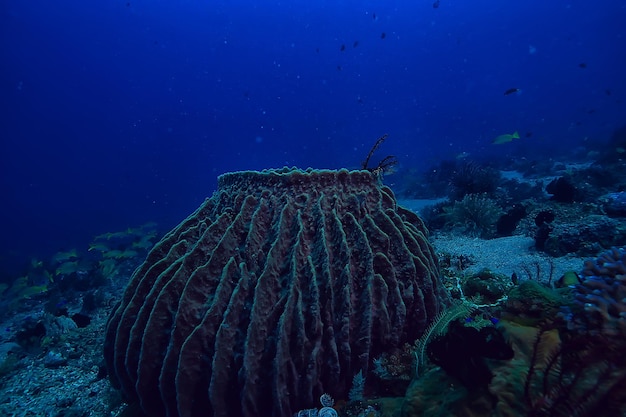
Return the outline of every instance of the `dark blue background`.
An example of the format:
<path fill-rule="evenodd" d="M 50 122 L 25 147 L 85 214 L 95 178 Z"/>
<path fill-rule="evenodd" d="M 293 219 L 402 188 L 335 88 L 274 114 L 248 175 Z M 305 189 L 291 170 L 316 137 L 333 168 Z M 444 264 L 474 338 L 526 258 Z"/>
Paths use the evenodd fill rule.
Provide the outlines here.
<path fill-rule="evenodd" d="M 16 260 L 87 244 L 94 235 L 156 220 L 165 231 L 184 218 L 215 190 L 217 174 L 234 170 L 289 166 L 329 168 L 358 167 L 374 140 L 385 132 L 391 134 L 380 153 L 397 155 L 402 166 L 421 169 L 463 151 L 495 157 L 545 155 L 607 140 L 613 130 L 626 122 L 624 100 L 626 93 L 626 1 L 498 1 L 442 0 L 438 9 L 430 1 L 83 1 L 34 1 L 2 2 L 0 27 L 1 57 L 0 190 L 2 197 L 0 254 L 3 266 Z M 518 130 L 534 136 L 500 146 L 490 145 L 493 137 Z M 513 86 L 522 89 L 522 94 L 505 96 L 503 92 Z"/>

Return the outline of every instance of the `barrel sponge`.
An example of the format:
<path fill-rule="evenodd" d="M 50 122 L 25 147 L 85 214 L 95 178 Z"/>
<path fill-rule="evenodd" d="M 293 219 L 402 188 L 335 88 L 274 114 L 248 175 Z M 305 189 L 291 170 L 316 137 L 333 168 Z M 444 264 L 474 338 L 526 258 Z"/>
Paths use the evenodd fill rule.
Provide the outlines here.
<path fill-rule="evenodd" d="M 367 375 L 374 357 L 418 338 L 431 319 L 442 310 L 448 298 L 439 280 L 438 262 L 427 238 L 427 230 L 417 215 L 398 206 L 391 189 L 380 185 L 375 175 L 367 171 L 286 169 L 237 172 L 220 175 L 217 192 L 156 245 L 132 277 L 119 304 L 114 309 L 107 323 L 104 352 L 112 384 L 131 402 L 137 402 L 148 416 L 194 417 L 201 416 L 291 416 L 300 409 L 315 407 L 321 394 L 328 393 L 337 398 L 346 398 L 355 373 Z"/>

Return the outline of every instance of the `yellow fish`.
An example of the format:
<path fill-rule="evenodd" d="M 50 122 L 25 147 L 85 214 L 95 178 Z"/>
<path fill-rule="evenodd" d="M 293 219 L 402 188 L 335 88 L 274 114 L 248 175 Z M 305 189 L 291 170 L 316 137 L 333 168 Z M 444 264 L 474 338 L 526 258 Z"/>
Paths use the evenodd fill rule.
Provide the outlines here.
<path fill-rule="evenodd" d="M 53 256 L 52 260 L 57 263 L 62 263 L 70 260 L 77 259 L 78 257 L 76 249 L 72 249 L 72 250 L 65 252 L 59 252 Z"/>
<path fill-rule="evenodd" d="M 149 249 L 153 245 L 150 241 L 142 239 L 141 241 L 135 242 L 132 243 L 132 248 L 137 249 Z"/>
<path fill-rule="evenodd" d="M 109 277 L 113 276 L 117 274 L 117 269 L 116 271 L 117 263 L 112 259 L 107 259 L 105 260 L 100 262 L 101 271 L 104 277 Z"/>
<path fill-rule="evenodd" d="M 118 259 L 122 257 L 123 256 L 121 256 L 123 252 L 119 250 L 111 250 L 107 252 L 104 252 L 103 254 L 104 258 L 114 258 Z"/>
<path fill-rule="evenodd" d="M 79 269 L 79 265 L 78 261 L 67 261 L 59 266 L 55 271 L 56 275 L 68 275 L 77 272 Z"/>
<path fill-rule="evenodd" d="M 95 242 L 95 241 L 91 243 L 89 247 L 89 251 L 98 250 L 96 251 L 104 252 L 109 250 L 110 249 L 105 243 L 101 242 Z"/>
<path fill-rule="evenodd" d="M 117 259 L 122 259 L 133 258 L 137 256 L 139 254 L 136 251 L 127 249 L 128 250 L 125 250 L 116 256 L 114 257 Z"/>
<path fill-rule="evenodd" d="M 513 134 L 504 134 L 497 137 L 493 140 L 492 144 L 502 144 L 507 143 L 520 138 L 519 134 L 516 130 Z"/>

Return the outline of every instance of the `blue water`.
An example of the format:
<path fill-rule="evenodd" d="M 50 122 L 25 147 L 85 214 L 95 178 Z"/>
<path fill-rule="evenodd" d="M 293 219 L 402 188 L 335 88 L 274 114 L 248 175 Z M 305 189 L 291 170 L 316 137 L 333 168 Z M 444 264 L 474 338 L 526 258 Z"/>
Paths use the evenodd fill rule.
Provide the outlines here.
<path fill-rule="evenodd" d="M 550 156 L 609 140 L 612 131 L 626 123 L 626 1 L 494 1 L 442 0 L 436 9 L 431 1 L 77 1 L 2 1 L 0 18 L 1 70 L 0 153 L 1 215 L 0 260 L 4 273 L 28 257 L 88 244 L 94 235 L 155 221 L 165 232 L 189 214 L 215 190 L 217 175 L 234 170 L 290 166 L 328 168 L 358 168 L 373 142 L 384 133 L 390 134 L 380 153 L 397 155 L 401 169 L 423 169 L 462 152 L 494 158 Z M 497 135 L 519 131 L 521 139 L 498 147 L 490 144 Z M 520 88 L 520 93 L 504 95 L 509 88 Z"/>

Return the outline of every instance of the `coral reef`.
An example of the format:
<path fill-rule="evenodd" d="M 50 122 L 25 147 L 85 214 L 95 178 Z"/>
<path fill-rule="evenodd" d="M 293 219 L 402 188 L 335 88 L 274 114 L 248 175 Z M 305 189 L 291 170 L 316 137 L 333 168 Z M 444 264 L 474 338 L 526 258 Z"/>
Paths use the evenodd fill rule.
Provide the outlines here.
<path fill-rule="evenodd" d="M 399 349 L 393 351 L 385 352 L 379 357 L 373 359 L 373 374 L 381 380 L 377 384 L 379 391 L 382 387 L 387 395 L 393 395 L 398 396 L 403 394 L 414 372 L 413 361 L 415 357 L 415 350 L 413 346 L 407 343 Z"/>
<path fill-rule="evenodd" d="M 402 416 L 407 417 L 416 415 L 481 416 L 486 417 L 523 415 L 533 417 L 591 417 L 595 416 L 622 417 L 626 411 L 626 359 L 623 354 L 626 347 L 626 253 L 624 249 L 614 248 L 585 263 L 582 282 L 566 288 L 551 288 L 534 280 L 526 280 L 512 290 L 506 303 L 502 306 L 501 319 L 496 325 L 515 351 L 511 361 L 489 362 L 487 366 L 469 373 L 462 370 L 475 365 L 468 342 L 460 342 L 466 337 L 461 332 L 440 346 L 430 344 L 428 348 L 438 350 L 439 359 L 448 375 L 436 368 L 431 369 L 419 378 L 414 379 L 407 390 Z M 464 386 L 454 385 L 454 379 L 464 381 Z M 457 322 L 457 331 L 466 329 Z M 537 268 L 537 277 L 542 272 Z M 483 390 L 476 390 L 482 384 Z"/>
<path fill-rule="evenodd" d="M 425 416 L 466 416 L 485 417 L 526 415 L 522 413 L 516 414 L 496 413 L 497 408 L 510 407 L 506 397 L 511 392 L 518 392 L 510 398 L 513 404 L 518 403 L 521 396 L 521 376 L 527 368 L 526 356 L 519 353 L 525 344 L 512 338 L 508 331 L 511 326 L 507 323 L 499 323 L 495 326 L 491 325 L 479 329 L 464 326 L 457 322 L 452 329 L 449 337 L 447 332 L 439 340 L 438 345 L 431 348 L 433 355 L 444 361 L 448 371 L 438 367 L 431 368 L 419 377 L 414 379 L 407 390 L 400 417 Z M 512 387 L 501 388 L 502 383 L 511 383 Z M 500 359 L 484 361 L 489 357 Z M 506 339 L 513 341 L 511 346 Z M 531 335 L 529 343 L 533 340 Z"/>
<path fill-rule="evenodd" d="M 615 219 L 599 215 L 588 215 L 567 223 L 554 222 L 550 227 L 548 235 L 539 247 L 548 254 L 555 257 L 563 256 L 570 253 L 574 253 L 580 256 L 591 256 L 601 251 L 616 245 L 620 245 L 626 242 L 626 225 Z M 539 232 L 536 236 L 536 243 L 541 242 L 540 236 Z"/>
<path fill-rule="evenodd" d="M 626 347 L 626 293 L 626 250 L 619 248 L 612 248 L 593 260 L 586 261 L 584 270 L 582 283 L 576 286 L 576 299 L 586 314 L 578 313 L 576 319 L 584 322 L 584 330 L 614 337 Z"/>
<path fill-rule="evenodd" d="M 575 201 L 579 196 L 579 192 L 571 180 L 568 179 L 568 177 L 560 177 L 550 182 L 546 187 L 546 192 L 552 195 L 551 199 L 558 202 L 563 203 L 571 203 Z"/>
<path fill-rule="evenodd" d="M 626 217 L 626 194 L 625 190 L 620 192 L 609 193 L 600 197 L 599 199 L 605 212 L 610 216 L 615 217 Z"/>
<path fill-rule="evenodd" d="M 462 295 L 467 298 L 478 304 L 495 304 L 502 300 L 511 287 L 511 278 L 496 273 L 487 269 L 483 269 L 477 273 L 472 274 L 462 279 L 461 286 Z"/>
<path fill-rule="evenodd" d="M 546 319 L 554 319 L 562 306 L 568 303 L 569 297 L 568 289 L 553 289 L 538 282 L 533 280 L 524 280 L 510 291 L 506 302 L 504 308 L 503 316 L 511 321 L 526 325 L 536 325 Z"/>
<path fill-rule="evenodd" d="M 151 416 L 291 416 L 298 410 L 312 408 L 325 391 L 337 398 L 346 398 L 353 378 L 359 371 L 367 379 L 374 358 L 417 338 L 446 302 L 447 295 L 440 283 L 437 261 L 422 221 L 413 213 L 398 206 L 390 189 L 379 184 L 377 176 L 369 171 L 306 171 L 287 169 L 232 173 L 220 176 L 217 192 L 154 247 L 143 265 L 136 270 L 119 305 L 113 310 L 106 329 L 105 358 L 112 383 L 120 388 L 129 402 L 139 402 L 144 412 Z"/>
<path fill-rule="evenodd" d="M 508 360 L 513 358 L 514 352 L 501 333 L 496 327 L 490 326 L 483 327 L 479 329 L 466 325 L 458 320 L 451 322 L 447 332 L 443 335 L 435 337 L 427 346 L 427 353 L 431 361 L 442 368 L 449 375 L 453 377 L 465 386 L 471 392 L 487 388 L 493 378 L 493 374 L 484 359 Z"/>
<path fill-rule="evenodd" d="M 592 203 L 575 202 L 570 204 L 564 204 L 551 201 L 547 202 L 527 201 L 529 215 L 521 221 L 517 230 L 535 238 L 536 249 L 544 252 L 553 257 L 559 257 L 570 254 L 574 254 L 583 257 L 594 256 L 598 253 L 614 246 L 623 246 L 626 242 L 626 222 L 624 218 L 616 217 L 608 217 L 603 211 L 602 205 L 607 200 L 599 200 Z"/>
<path fill-rule="evenodd" d="M 527 214 L 524 205 L 520 204 L 513 204 L 498 220 L 496 224 L 496 232 L 498 236 L 508 236 L 512 235 L 515 230 L 520 222 Z"/>
<path fill-rule="evenodd" d="M 529 416 L 535 417 L 572 416 L 592 416 L 621 417 L 626 409 L 626 369 L 621 349 L 616 349 L 608 343 L 607 339 L 579 334 L 572 335 L 562 331 L 561 343 L 556 344 L 549 338 L 543 337 L 559 328 L 556 323 L 548 321 L 540 326 L 533 346 L 525 379 L 523 396 Z"/>
<path fill-rule="evenodd" d="M 465 368 L 475 366 L 470 349 L 466 352 L 461 348 L 466 345 L 450 341 L 445 347 L 452 350 L 460 345 L 455 355 L 450 355 L 449 374 L 438 368 L 432 368 L 422 376 L 413 380 L 407 391 L 401 413 L 401 417 L 410 417 L 422 415 L 491 417 L 514 416 L 547 417 L 591 417 L 600 415 L 608 417 L 621 417 L 626 410 L 626 375 L 624 359 L 601 338 L 589 338 L 581 334 L 573 337 L 553 321 L 546 322 L 538 327 L 524 326 L 502 320 L 494 328 L 504 333 L 504 339 L 511 343 L 513 355 L 500 335 L 497 352 L 501 352 L 500 361 L 489 361 L 480 374 L 463 372 Z M 459 373 L 462 378 L 470 378 L 464 385 L 457 384 Z M 482 386 L 474 380 L 483 374 Z"/>

